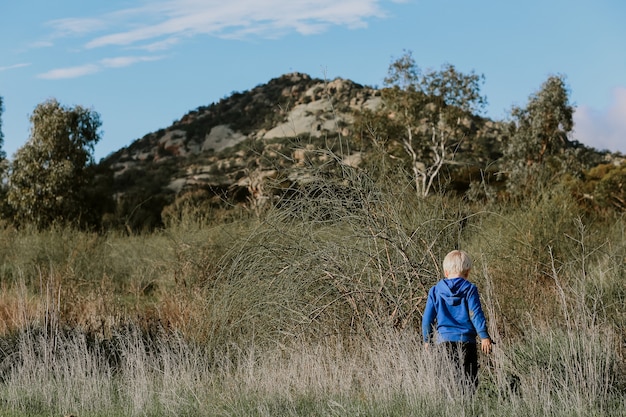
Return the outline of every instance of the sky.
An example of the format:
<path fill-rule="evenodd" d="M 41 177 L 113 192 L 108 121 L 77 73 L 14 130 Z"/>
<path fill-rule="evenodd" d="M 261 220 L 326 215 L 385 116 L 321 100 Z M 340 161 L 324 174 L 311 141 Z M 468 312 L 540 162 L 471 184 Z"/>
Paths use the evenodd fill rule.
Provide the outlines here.
<path fill-rule="evenodd" d="M 626 2 L 622 0 L 527 0 L 523 2 L 492 0 L 123 0 L 92 1 L 76 0 L 0 0 L 0 94 L 5 105 L 2 116 L 3 149 L 10 158 L 30 138 L 30 116 L 37 105 L 53 98 L 66 107 L 83 106 L 99 113 L 102 123 L 102 138 L 94 150 L 96 161 L 154 131 L 167 127 L 190 111 L 219 101 L 235 92 L 244 92 L 286 73 L 299 72 L 331 80 L 338 77 L 373 87 L 382 87 L 390 63 L 408 51 L 422 70 L 439 69 L 445 64 L 453 64 L 460 72 L 482 74 L 486 78 L 481 90 L 489 102 L 484 115 L 498 121 L 508 118 L 512 106 L 524 106 L 550 75 L 563 75 L 570 89 L 570 102 L 576 107 L 573 139 L 600 150 L 626 152 Z"/>

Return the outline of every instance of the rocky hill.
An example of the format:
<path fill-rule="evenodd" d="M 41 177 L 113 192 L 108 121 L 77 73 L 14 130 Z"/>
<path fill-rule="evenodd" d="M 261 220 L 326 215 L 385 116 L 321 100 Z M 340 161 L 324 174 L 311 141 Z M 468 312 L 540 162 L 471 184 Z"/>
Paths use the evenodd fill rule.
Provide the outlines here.
<path fill-rule="evenodd" d="M 129 194 L 139 194 L 146 199 L 157 193 L 169 195 L 164 204 L 172 201 L 174 196 L 197 190 L 208 190 L 216 196 L 233 196 L 239 201 L 265 198 L 262 188 L 263 180 L 280 176 L 296 182 L 305 175 L 306 167 L 329 158 L 327 150 L 341 156 L 343 163 L 357 166 L 361 157 L 359 152 L 338 148 L 342 138 L 351 137 L 355 111 L 380 107 L 380 91 L 340 78 L 329 81 L 313 78 L 303 73 L 291 73 L 271 80 L 248 91 L 236 93 L 213 104 L 191 111 L 167 128 L 147 135 L 107 157 L 102 163 L 113 171 L 115 191 L 118 197 Z"/>
<path fill-rule="evenodd" d="M 339 78 L 332 80 L 317 79 L 301 73 L 290 73 L 271 80 L 248 91 L 236 93 L 208 106 L 203 106 L 189 112 L 169 127 L 146 135 L 105 158 L 97 167 L 106 179 L 107 194 L 113 197 L 111 218 L 122 219 L 127 227 L 151 227 L 161 224 L 167 215 L 176 216 L 186 207 L 200 207 L 202 213 L 216 208 L 235 207 L 242 203 L 248 207 L 261 205 L 277 191 L 307 184 L 318 168 L 324 166 L 359 166 L 370 157 L 357 131 L 357 115 L 366 109 L 373 110 L 382 108 L 381 90 Z M 475 115 L 465 121 L 471 125 L 472 140 L 461 140 L 455 147 L 455 174 L 446 176 L 452 188 L 464 192 L 472 181 L 484 179 L 485 172 L 491 169 L 495 177 L 504 142 L 508 134 L 509 125 Z M 606 155 L 588 149 L 585 154 L 589 167 L 606 159 Z M 399 144 L 396 154 L 390 156 L 399 160 L 407 155 Z"/>

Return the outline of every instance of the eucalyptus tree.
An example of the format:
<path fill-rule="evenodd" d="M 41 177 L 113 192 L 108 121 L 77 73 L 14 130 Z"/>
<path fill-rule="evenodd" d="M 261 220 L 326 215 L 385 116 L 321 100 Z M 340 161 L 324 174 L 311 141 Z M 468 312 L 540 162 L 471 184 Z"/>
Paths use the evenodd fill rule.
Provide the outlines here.
<path fill-rule="evenodd" d="M 4 150 L 4 136 L 2 128 L 3 124 L 2 123 L 2 117 L 4 110 L 3 98 L 4 97 L 0 96 L 0 160 L 5 160 L 6 158 L 6 154 Z"/>
<path fill-rule="evenodd" d="M 554 175 L 562 172 L 566 169 L 569 158 L 568 151 L 576 144 L 569 139 L 574 125 L 573 118 L 574 108 L 569 99 L 570 92 L 563 75 L 552 75 L 543 83 L 538 91 L 530 95 L 527 105 L 523 107 L 514 106 L 511 111 L 512 120 L 510 138 L 504 157 L 505 167 L 509 177 L 509 188 L 514 194 L 522 192 L 533 183 L 549 181 Z"/>
<path fill-rule="evenodd" d="M 0 202 L 0 207 L 4 206 L 5 200 L 6 188 L 4 179 L 7 171 L 8 163 L 4 149 L 4 136 L 2 128 L 2 117 L 4 110 L 3 96 L 0 96 L 0 182 L 0 198 L 2 198 L 2 202 Z M 7 210 L 0 209 L 1 214 Z"/>
<path fill-rule="evenodd" d="M 7 194 L 6 177 L 8 170 L 8 162 L 4 148 L 4 135 L 2 129 L 2 117 L 4 110 L 3 96 L 0 96 L 0 217 L 3 218 L 8 219 L 12 217 L 12 211 L 7 202 Z"/>
<path fill-rule="evenodd" d="M 453 161 L 456 150 L 461 142 L 469 139 L 472 129 L 472 115 L 482 112 L 487 99 L 479 93 L 484 77 L 473 72 L 466 74 L 459 71 L 451 64 L 444 64 L 440 70 L 421 71 L 409 50 L 403 55 L 390 64 L 382 93 L 383 111 L 374 119 L 377 124 L 377 135 L 382 136 L 394 143 L 399 143 L 410 159 L 410 164 L 418 194 L 425 197 L 430 193 L 434 182 L 443 166 Z"/>
<path fill-rule="evenodd" d="M 51 99 L 37 106 L 30 118 L 31 130 L 29 141 L 17 151 L 11 164 L 9 178 L 8 202 L 14 210 L 17 221 L 32 223 L 41 228 L 56 222 L 67 224 L 80 221 L 88 209 L 86 194 L 93 176 L 90 168 L 93 163 L 94 146 L 101 138 L 99 131 L 101 124 L 99 113 L 80 106 L 68 108 Z"/>

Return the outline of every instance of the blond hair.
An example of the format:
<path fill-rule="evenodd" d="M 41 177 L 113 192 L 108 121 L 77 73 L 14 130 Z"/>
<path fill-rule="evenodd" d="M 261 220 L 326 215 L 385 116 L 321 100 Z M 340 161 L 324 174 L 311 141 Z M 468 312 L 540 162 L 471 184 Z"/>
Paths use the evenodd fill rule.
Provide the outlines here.
<path fill-rule="evenodd" d="M 465 252 L 461 250 L 453 250 L 447 254 L 443 261 L 443 269 L 447 276 L 456 277 L 458 276 L 467 277 L 472 266 L 472 261 L 469 255 Z"/>

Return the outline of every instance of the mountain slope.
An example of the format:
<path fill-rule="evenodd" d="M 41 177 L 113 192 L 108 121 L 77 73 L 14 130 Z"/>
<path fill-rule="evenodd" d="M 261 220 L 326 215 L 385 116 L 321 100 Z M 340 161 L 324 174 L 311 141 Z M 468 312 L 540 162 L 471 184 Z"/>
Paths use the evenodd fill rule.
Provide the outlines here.
<path fill-rule="evenodd" d="M 302 73 L 291 73 L 273 79 L 248 91 L 238 92 L 215 103 L 192 110 L 167 128 L 148 134 L 105 158 L 99 165 L 99 172 L 109 172 L 111 176 L 106 184 L 116 201 L 116 212 L 110 216 L 141 228 L 163 224 L 163 214 L 180 212 L 186 204 L 204 209 L 234 207 L 239 203 L 246 203 L 248 207 L 260 205 L 278 191 L 307 183 L 315 167 L 334 164 L 356 166 L 369 157 L 369 151 L 356 128 L 357 114 L 367 109 L 382 109 L 382 91 L 339 78 L 330 81 L 314 78 Z M 442 181 L 448 181 L 448 187 L 465 193 L 471 182 L 482 181 L 491 172 L 494 181 L 500 181 L 497 165 L 510 132 L 510 125 L 471 114 L 467 121 L 471 125 L 472 137 L 463 137 L 455 147 L 454 163 Z M 399 165 L 407 155 L 400 141 L 389 140 L 385 150 Z M 580 155 L 586 154 L 587 165 L 592 166 L 603 156 L 592 150 L 580 151 Z M 390 113 L 380 119 L 394 118 Z"/>
<path fill-rule="evenodd" d="M 213 104 L 191 111 L 167 128 L 149 134 L 105 158 L 100 164 L 111 168 L 114 178 L 114 189 L 118 200 L 124 196 L 135 195 L 135 205 L 141 199 L 154 198 L 155 194 L 163 195 L 163 206 L 172 202 L 175 196 L 190 191 L 204 189 L 223 199 L 225 195 L 234 196 L 237 201 L 262 198 L 261 184 L 265 178 L 281 176 L 296 178 L 298 168 L 327 157 L 318 149 L 334 150 L 338 138 L 351 136 L 355 112 L 366 108 L 375 109 L 380 105 L 380 91 L 339 78 L 331 81 L 312 78 L 307 74 L 291 73 L 271 80 L 248 91 L 236 93 Z M 360 154 L 342 149 L 340 153 L 350 165 L 358 162 Z"/>

